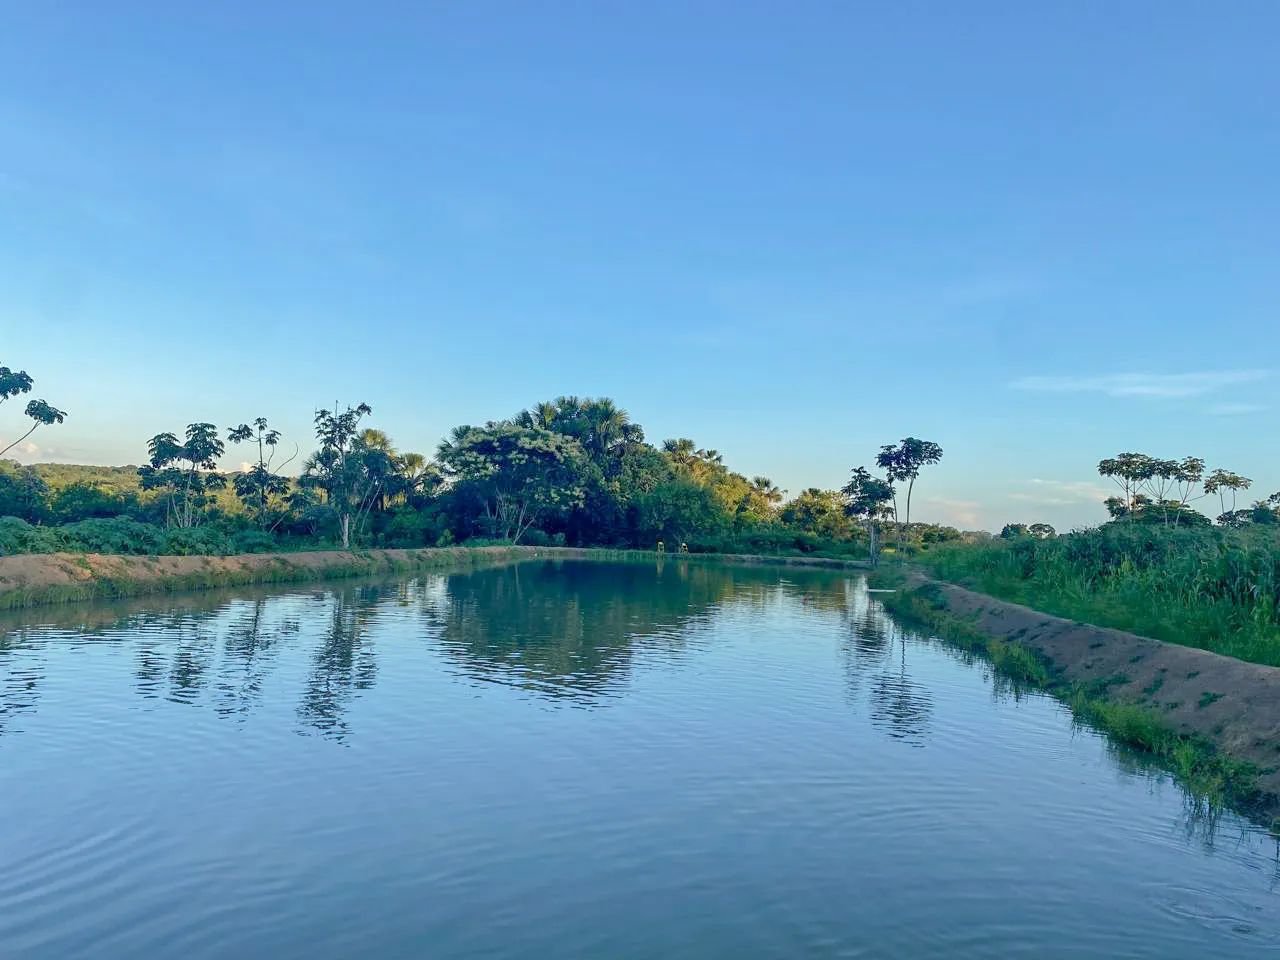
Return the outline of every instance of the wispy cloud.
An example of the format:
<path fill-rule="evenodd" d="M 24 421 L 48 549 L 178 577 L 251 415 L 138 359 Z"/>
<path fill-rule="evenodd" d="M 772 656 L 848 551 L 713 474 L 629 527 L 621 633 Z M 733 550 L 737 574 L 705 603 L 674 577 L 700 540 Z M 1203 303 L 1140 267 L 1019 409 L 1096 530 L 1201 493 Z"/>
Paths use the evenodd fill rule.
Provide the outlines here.
<path fill-rule="evenodd" d="M 921 503 L 934 521 L 951 524 L 964 529 L 976 528 L 980 523 L 979 512 L 982 505 L 975 501 L 943 498 L 922 498 Z"/>
<path fill-rule="evenodd" d="M 1092 481 L 1068 481 L 1034 478 L 1029 481 L 1033 488 L 1029 491 L 1010 493 L 1009 498 L 1017 501 L 1045 506 L 1070 506 L 1093 502 L 1101 502 L 1114 493 L 1109 488 Z"/>
<path fill-rule="evenodd" d="M 1011 386 L 1016 389 L 1044 392 L 1071 393 L 1100 393 L 1114 397 L 1141 397 L 1161 399 L 1175 399 L 1201 396 L 1219 391 L 1227 387 L 1260 381 L 1270 376 L 1270 371 L 1259 369 L 1200 371 L 1172 374 L 1132 372 L 1092 376 L 1029 376 L 1013 381 Z"/>
<path fill-rule="evenodd" d="M 1248 403 L 1222 403 L 1209 407 L 1208 413 L 1218 416 L 1243 416 L 1262 412 L 1266 409 L 1263 405 Z"/>

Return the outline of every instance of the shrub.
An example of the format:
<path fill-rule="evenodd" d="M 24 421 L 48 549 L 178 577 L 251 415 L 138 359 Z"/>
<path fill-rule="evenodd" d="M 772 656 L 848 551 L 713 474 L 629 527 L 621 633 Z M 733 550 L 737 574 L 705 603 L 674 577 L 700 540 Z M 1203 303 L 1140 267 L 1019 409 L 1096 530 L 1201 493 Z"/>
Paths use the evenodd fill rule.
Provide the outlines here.
<path fill-rule="evenodd" d="M 119 517 L 87 519 L 59 528 L 66 549 L 99 553 L 138 554 L 155 554 L 164 542 L 163 531 L 151 524 L 142 523 L 126 518 Z"/>
<path fill-rule="evenodd" d="M 8 554 L 56 552 L 62 548 L 62 541 L 54 528 L 34 526 L 16 516 L 0 517 L 0 553 Z"/>
<path fill-rule="evenodd" d="M 420 510 L 407 506 L 401 506 L 393 510 L 379 538 L 384 545 L 394 547 L 420 547 L 438 544 L 441 538 L 447 531 L 447 523 L 445 518 L 435 511 Z"/>
<path fill-rule="evenodd" d="M 159 553 L 171 555 L 225 555 L 232 552 L 232 543 L 225 533 L 213 527 L 198 527 L 196 528 L 176 528 L 165 531 Z"/>
<path fill-rule="evenodd" d="M 279 544 L 275 536 L 269 532 L 258 529 L 246 529 L 236 532 L 231 538 L 232 551 L 236 553 L 260 553 L 271 552 L 279 549 Z"/>

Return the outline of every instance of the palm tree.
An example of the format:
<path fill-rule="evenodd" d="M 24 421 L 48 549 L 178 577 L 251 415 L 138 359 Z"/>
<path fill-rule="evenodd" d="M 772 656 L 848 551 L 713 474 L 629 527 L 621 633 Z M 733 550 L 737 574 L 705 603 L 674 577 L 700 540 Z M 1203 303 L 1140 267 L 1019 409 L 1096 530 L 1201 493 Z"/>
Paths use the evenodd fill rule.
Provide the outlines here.
<path fill-rule="evenodd" d="M 453 450 L 469 435 L 474 428 L 470 425 L 459 425 L 451 429 L 449 436 L 440 442 L 437 449 L 436 460 L 442 463 L 447 463 Z"/>
<path fill-rule="evenodd" d="M 784 492 L 766 476 L 754 476 L 751 481 L 754 492 L 772 507 L 782 501 Z"/>
<path fill-rule="evenodd" d="M 359 435 L 358 441 L 368 450 L 375 450 L 393 457 L 395 452 L 392 441 L 384 431 L 373 428 L 366 428 Z"/>
<path fill-rule="evenodd" d="M 698 451 L 694 442 L 688 438 L 679 438 L 677 439 L 668 439 L 663 442 L 663 451 L 675 466 L 691 472 L 693 464 L 698 458 Z"/>
<path fill-rule="evenodd" d="M 603 466 L 619 449 L 626 439 L 630 418 L 626 411 L 620 408 L 609 398 L 594 399 L 588 398 L 579 405 L 579 414 L 583 428 L 579 439 L 590 456 Z"/>

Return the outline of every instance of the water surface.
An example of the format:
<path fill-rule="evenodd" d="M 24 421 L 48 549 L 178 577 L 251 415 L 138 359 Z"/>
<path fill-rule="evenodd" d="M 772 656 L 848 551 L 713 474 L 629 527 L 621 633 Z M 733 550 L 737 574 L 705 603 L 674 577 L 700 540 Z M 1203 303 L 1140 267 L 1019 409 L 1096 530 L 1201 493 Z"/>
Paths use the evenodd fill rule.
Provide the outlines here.
<path fill-rule="evenodd" d="M 1000 957 L 1274 957 L 1280 954 L 1280 861 L 1275 840 L 1236 816 L 1207 812 L 1159 770 L 1082 728 L 1051 698 L 1009 689 L 980 662 L 894 626 L 858 577 L 827 571 L 741 567 L 675 560 L 659 563 L 543 562 L 382 582 L 75 606 L 0 625 L 0 956 L 19 958 L 263 958 Z"/>

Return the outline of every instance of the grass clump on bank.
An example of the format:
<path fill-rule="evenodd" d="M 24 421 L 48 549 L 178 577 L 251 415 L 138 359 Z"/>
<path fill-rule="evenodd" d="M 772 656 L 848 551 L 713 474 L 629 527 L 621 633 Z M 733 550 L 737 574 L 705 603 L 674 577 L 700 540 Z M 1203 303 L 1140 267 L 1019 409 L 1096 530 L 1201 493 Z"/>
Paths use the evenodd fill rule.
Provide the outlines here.
<path fill-rule="evenodd" d="M 1257 771 L 1254 765 L 1230 758 L 1201 737 L 1183 735 L 1170 728 L 1158 712 L 1146 706 L 1109 697 L 1107 683 L 1083 684 L 1070 682 L 1054 671 L 1037 653 L 1015 641 L 1003 640 L 981 632 L 970 622 L 949 611 L 939 584 L 926 582 L 912 588 L 899 570 L 879 570 L 873 575 L 878 585 L 896 589 L 879 597 L 884 606 L 904 622 L 925 627 L 945 641 L 987 658 L 997 673 L 1019 684 L 1044 690 L 1069 706 L 1076 721 L 1108 734 L 1115 742 L 1152 754 L 1193 794 L 1216 803 L 1229 802 L 1248 806 L 1258 798 Z"/>
<path fill-rule="evenodd" d="M 1280 666 L 1280 528 L 1271 525 L 1232 529 L 1211 528 L 1175 529 L 1152 524 L 1117 523 L 1043 540 L 1026 537 L 982 543 L 941 545 L 917 559 L 936 577 L 1056 615 L 1207 650 L 1253 662 Z"/>

